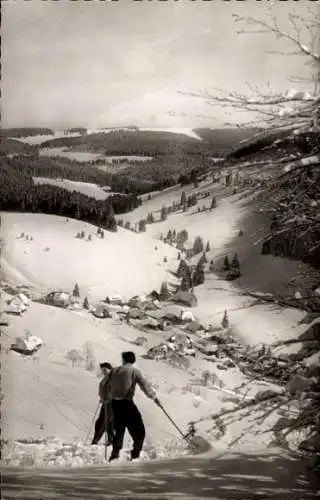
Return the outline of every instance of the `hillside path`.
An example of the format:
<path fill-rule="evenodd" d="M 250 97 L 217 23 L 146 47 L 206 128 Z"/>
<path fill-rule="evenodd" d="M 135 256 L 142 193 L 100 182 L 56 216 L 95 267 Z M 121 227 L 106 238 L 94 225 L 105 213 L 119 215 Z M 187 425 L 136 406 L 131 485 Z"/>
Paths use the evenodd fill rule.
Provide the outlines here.
<path fill-rule="evenodd" d="M 313 490 L 303 474 L 303 466 L 301 462 L 287 456 L 273 453 L 256 454 L 231 453 L 218 457 L 202 456 L 163 461 L 154 461 L 131 464 L 124 463 L 95 467 L 64 470 L 29 470 L 20 468 L 2 468 L 2 496 L 4 500 L 17 499 L 52 500 L 62 499 L 89 500 L 128 499 L 171 500 L 175 499 L 196 500 L 206 499 L 217 500 L 294 500 L 305 500 L 317 498 L 317 492 Z"/>

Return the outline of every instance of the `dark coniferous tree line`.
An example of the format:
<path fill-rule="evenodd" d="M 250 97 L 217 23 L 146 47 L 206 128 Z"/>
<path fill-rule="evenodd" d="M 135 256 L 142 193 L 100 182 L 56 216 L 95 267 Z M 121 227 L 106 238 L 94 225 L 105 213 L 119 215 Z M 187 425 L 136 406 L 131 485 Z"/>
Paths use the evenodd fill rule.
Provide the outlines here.
<path fill-rule="evenodd" d="M 115 195 L 111 196 L 106 200 L 97 200 L 75 191 L 71 192 L 62 188 L 47 184 L 35 185 L 31 175 L 7 163 L 2 161 L 0 172 L 0 210 L 7 211 L 12 211 L 53 214 L 82 220 L 99 226 L 105 229 L 116 231 L 117 226 L 114 214 L 129 212 L 141 204 L 141 200 L 135 195 Z"/>
<path fill-rule="evenodd" d="M 64 157 L 39 157 L 37 153 L 31 154 L 26 157 L 24 154 L 16 154 L 11 158 L 0 153 L 0 168 L 4 165 L 9 165 L 17 171 L 25 173 L 33 177 L 41 177 L 66 179 L 83 182 L 94 183 L 102 187 L 109 186 L 112 192 L 141 195 L 156 190 L 162 190 L 175 184 L 176 181 L 174 177 L 165 177 L 159 180 L 150 181 L 146 182 L 144 178 L 134 178 L 131 173 L 125 172 L 114 173 L 106 172 L 98 168 L 94 162 L 81 162 Z"/>

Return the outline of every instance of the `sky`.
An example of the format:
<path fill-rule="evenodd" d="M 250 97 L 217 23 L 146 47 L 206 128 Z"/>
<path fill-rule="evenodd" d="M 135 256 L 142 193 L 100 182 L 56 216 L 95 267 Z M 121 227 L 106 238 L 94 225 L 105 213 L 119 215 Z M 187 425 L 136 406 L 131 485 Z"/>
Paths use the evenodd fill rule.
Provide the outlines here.
<path fill-rule="evenodd" d="M 285 51 L 293 48 L 269 34 L 236 34 L 239 27 L 232 15 L 237 14 L 264 19 L 267 13 L 267 1 L 246 0 L 242 1 L 160 0 L 77 1 L 69 0 L 10 0 L 2 3 L 2 127 L 43 126 L 57 129 L 74 126 L 105 127 L 132 125 L 143 127 L 217 127 L 252 118 L 247 114 L 241 114 L 215 106 L 209 106 L 205 101 L 178 92 L 188 93 L 206 89 L 220 88 L 226 91 L 251 92 L 248 84 L 263 90 L 269 85 L 274 91 L 281 92 L 293 87 L 299 89 L 307 87 L 288 81 L 292 75 L 310 75 L 310 67 L 306 66 L 304 57 L 275 54 L 275 50 Z M 281 27 L 288 29 L 288 14 L 293 11 L 303 14 L 308 0 L 281 2 L 275 0 L 274 13 Z"/>

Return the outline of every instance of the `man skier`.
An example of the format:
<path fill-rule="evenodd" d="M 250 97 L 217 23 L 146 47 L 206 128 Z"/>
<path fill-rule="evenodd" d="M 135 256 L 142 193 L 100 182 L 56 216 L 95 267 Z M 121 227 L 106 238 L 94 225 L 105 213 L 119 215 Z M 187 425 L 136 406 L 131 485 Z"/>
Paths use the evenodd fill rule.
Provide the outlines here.
<path fill-rule="evenodd" d="M 145 437 L 145 429 L 141 414 L 138 409 L 133 400 L 135 392 L 135 387 L 137 383 L 147 397 L 154 400 L 156 404 L 161 405 L 155 393 L 143 377 L 141 373 L 137 368 L 133 366 L 136 360 L 134 352 L 122 352 L 122 365 L 113 369 L 108 378 L 108 390 L 109 399 L 112 403 L 112 408 L 114 419 L 114 427 L 113 448 L 109 461 L 117 459 L 122 448 L 126 428 L 133 440 L 133 448 L 131 452 L 131 460 L 139 458 Z"/>
<path fill-rule="evenodd" d="M 99 396 L 101 404 L 100 412 L 95 424 L 95 431 L 93 439 L 91 444 L 94 445 L 98 444 L 104 432 L 107 432 L 108 439 L 107 443 L 108 445 L 112 444 L 113 434 L 113 424 L 112 409 L 111 402 L 108 402 L 108 395 L 106 391 L 106 386 L 108 379 L 110 373 L 112 369 L 112 365 L 108 362 L 104 362 L 99 364 L 104 378 L 100 381 L 99 388 Z"/>

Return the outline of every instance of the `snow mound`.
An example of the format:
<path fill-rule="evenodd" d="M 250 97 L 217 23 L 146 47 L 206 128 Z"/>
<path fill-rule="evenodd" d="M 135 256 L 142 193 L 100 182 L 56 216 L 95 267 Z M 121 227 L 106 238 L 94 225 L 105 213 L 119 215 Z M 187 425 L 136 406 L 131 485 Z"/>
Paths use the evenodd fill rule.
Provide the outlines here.
<path fill-rule="evenodd" d="M 1 465 L 46 468 L 70 468 L 94 465 L 105 464 L 105 451 L 104 444 L 95 445 L 85 444 L 82 440 L 75 439 L 72 441 L 63 441 L 56 438 L 48 438 L 39 441 L 28 439 L 7 442 L 3 447 Z M 188 446 L 185 441 L 168 439 L 167 441 L 157 442 L 153 445 L 146 445 L 140 457 L 141 461 L 170 459 L 187 455 L 189 453 Z M 130 454 L 130 448 L 126 448 L 121 451 L 119 461 L 124 462 L 128 461 Z M 107 448 L 107 460 L 110 455 L 111 451 L 110 447 Z"/>

